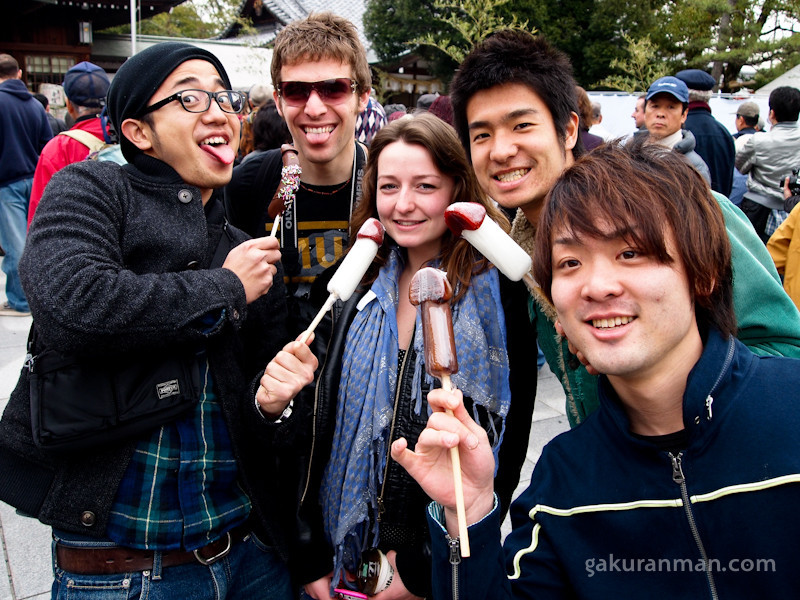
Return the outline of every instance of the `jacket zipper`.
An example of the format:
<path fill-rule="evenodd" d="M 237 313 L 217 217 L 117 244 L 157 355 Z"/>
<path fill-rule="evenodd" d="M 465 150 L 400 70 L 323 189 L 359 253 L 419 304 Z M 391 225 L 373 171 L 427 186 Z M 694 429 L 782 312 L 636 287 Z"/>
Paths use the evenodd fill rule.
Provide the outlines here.
<path fill-rule="evenodd" d="M 396 424 L 397 410 L 403 382 L 406 370 L 408 357 L 410 353 L 410 349 L 405 352 L 397 378 L 396 389 L 393 407 L 393 413 L 391 425 L 389 432 L 387 453 L 380 493 L 377 499 L 378 511 L 377 520 L 380 523 L 382 515 L 385 511 L 384 501 L 383 501 L 391 458 L 390 452 L 392 439 Z"/>
<path fill-rule="evenodd" d="M 325 370 L 330 354 L 330 348 L 333 338 L 332 334 L 327 342 L 326 358 L 319 372 L 318 380 L 315 387 L 313 415 L 312 420 L 312 440 L 308 464 L 306 474 L 306 478 L 301 497 L 298 505 L 302 508 L 310 484 L 312 467 L 316 442 L 317 424 L 317 415 L 319 407 L 319 392 L 322 376 Z M 331 312 L 335 309 L 332 307 Z"/>
<path fill-rule="evenodd" d="M 712 394 L 716 392 L 716 389 L 720 383 L 724 375 L 727 371 L 733 359 L 733 357 L 735 346 L 733 338 L 728 340 L 728 346 L 724 362 L 715 382 L 705 400 L 706 418 L 710 421 L 713 417 L 712 407 L 714 400 Z"/>
<path fill-rule="evenodd" d="M 700 553 L 704 565 L 707 580 L 713 600 L 718 600 L 718 596 L 714 579 L 713 574 L 710 568 L 710 561 L 700 537 L 690 503 L 684 474 L 682 470 L 682 460 L 683 452 L 679 452 L 677 456 L 670 452 L 668 454 L 672 463 L 672 478 L 674 482 L 680 486 L 681 494 L 686 516 L 693 536 Z"/>
<path fill-rule="evenodd" d="M 449 561 L 451 565 L 452 591 L 452 596 L 453 600 L 459 600 L 459 588 L 458 567 L 461 561 L 460 542 L 460 538 L 452 538 L 446 534 L 446 538 L 449 549 Z"/>

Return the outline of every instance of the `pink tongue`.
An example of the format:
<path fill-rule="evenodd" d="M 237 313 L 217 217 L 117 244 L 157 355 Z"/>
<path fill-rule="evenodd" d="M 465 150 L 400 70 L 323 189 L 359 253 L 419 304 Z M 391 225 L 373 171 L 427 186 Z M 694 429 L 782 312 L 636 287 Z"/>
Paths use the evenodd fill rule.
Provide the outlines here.
<path fill-rule="evenodd" d="M 215 146 L 207 144 L 203 144 L 199 147 L 213 156 L 222 163 L 227 165 L 233 163 L 235 156 L 233 149 L 228 144 Z"/>

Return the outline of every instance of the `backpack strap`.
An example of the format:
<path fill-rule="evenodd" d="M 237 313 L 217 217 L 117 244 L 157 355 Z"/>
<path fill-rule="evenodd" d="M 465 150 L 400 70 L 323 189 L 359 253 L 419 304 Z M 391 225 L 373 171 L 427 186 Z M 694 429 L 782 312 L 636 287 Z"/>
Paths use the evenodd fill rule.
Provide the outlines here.
<path fill-rule="evenodd" d="M 106 144 L 105 140 L 101 140 L 89 132 L 81 130 L 69 130 L 58 133 L 58 135 L 65 135 L 81 143 L 89 148 L 89 154 L 101 151 Z"/>

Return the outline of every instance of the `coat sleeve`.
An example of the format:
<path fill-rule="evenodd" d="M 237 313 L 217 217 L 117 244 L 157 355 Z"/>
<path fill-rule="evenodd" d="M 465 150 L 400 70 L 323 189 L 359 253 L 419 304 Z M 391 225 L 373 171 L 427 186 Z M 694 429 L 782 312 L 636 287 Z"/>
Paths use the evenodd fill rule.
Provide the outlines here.
<path fill-rule="evenodd" d="M 732 250 L 734 308 L 737 320 L 737 337 L 755 353 L 761 355 L 773 355 L 800 358 L 800 314 L 783 288 L 772 259 L 766 248 L 756 234 L 746 216 L 734 205 L 724 197 L 715 193 L 715 197 L 719 203 L 724 216 Z"/>
<path fill-rule="evenodd" d="M 793 211 L 789 216 L 776 230 L 770 238 L 767 244 L 767 249 L 774 263 L 779 274 L 783 275 L 785 271 L 789 248 L 792 239 L 795 233 L 799 211 Z"/>
<path fill-rule="evenodd" d="M 167 207 L 157 201 L 167 188 L 174 195 L 175 185 L 162 189 L 154 185 L 151 202 L 131 202 L 131 198 L 146 196 L 142 190 L 134 190 L 118 165 L 93 161 L 73 164 L 57 172 L 47 187 L 29 234 L 20 264 L 20 277 L 45 344 L 63 352 L 91 354 L 161 348 L 178 343 L 192 343 L 216 334 L 228 323 L 238 328 L 246 316 L 247 304 L 243 285 L 233 272 L 226 269 L 192 269 L 187 267 L 188 260 L 204 261 L 208 244 L 203 208 L 198 198 L 187 204 L 175 203 Z M 157 215 L 146 214 L 158 209 Z"/>
<path fill-rule="evenodd" d="M 433 563 L 432 581 L 435 598 L 458 598 L 462 600 L 482 600 L 488 598 L 499 600 L 520 600 L 525 599 L 554 600 L 572 597 L 571 589 L 555 554 L 537 522 L 528 516 L 531 505 L 521 497 L 512 506 L 512 531 L 501 545 L 500 510 L 497 504 L 492 512 L 480 521 L 468 527 L 471 557 L 461 558 L 451 545 L 451 539 L 444 528 L 439 506 L 432 502 L 428 509 L 428 518 L 432 539 Z"/>

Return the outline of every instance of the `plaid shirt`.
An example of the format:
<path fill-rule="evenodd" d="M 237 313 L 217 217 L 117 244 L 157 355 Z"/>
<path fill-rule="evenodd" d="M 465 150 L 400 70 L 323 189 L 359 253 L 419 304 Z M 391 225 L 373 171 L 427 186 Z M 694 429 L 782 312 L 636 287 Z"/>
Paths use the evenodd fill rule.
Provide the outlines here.
<path fill-rule="evenodd" d="M 107 533 L 111 540 L 125 547 L 162 550 L 182 549 L 193 550 L 216 540 L 225 532 L 246 520 L 252 507 L 249 499 L 237 480 L 237 468 L 227 427 L 215 393 L 210 370 L 206 360 L 203 391 L 195 409 L 183 418 L 155 430 L 149 438 L 139 442 L 119 487 L 110 516 Z"/>

